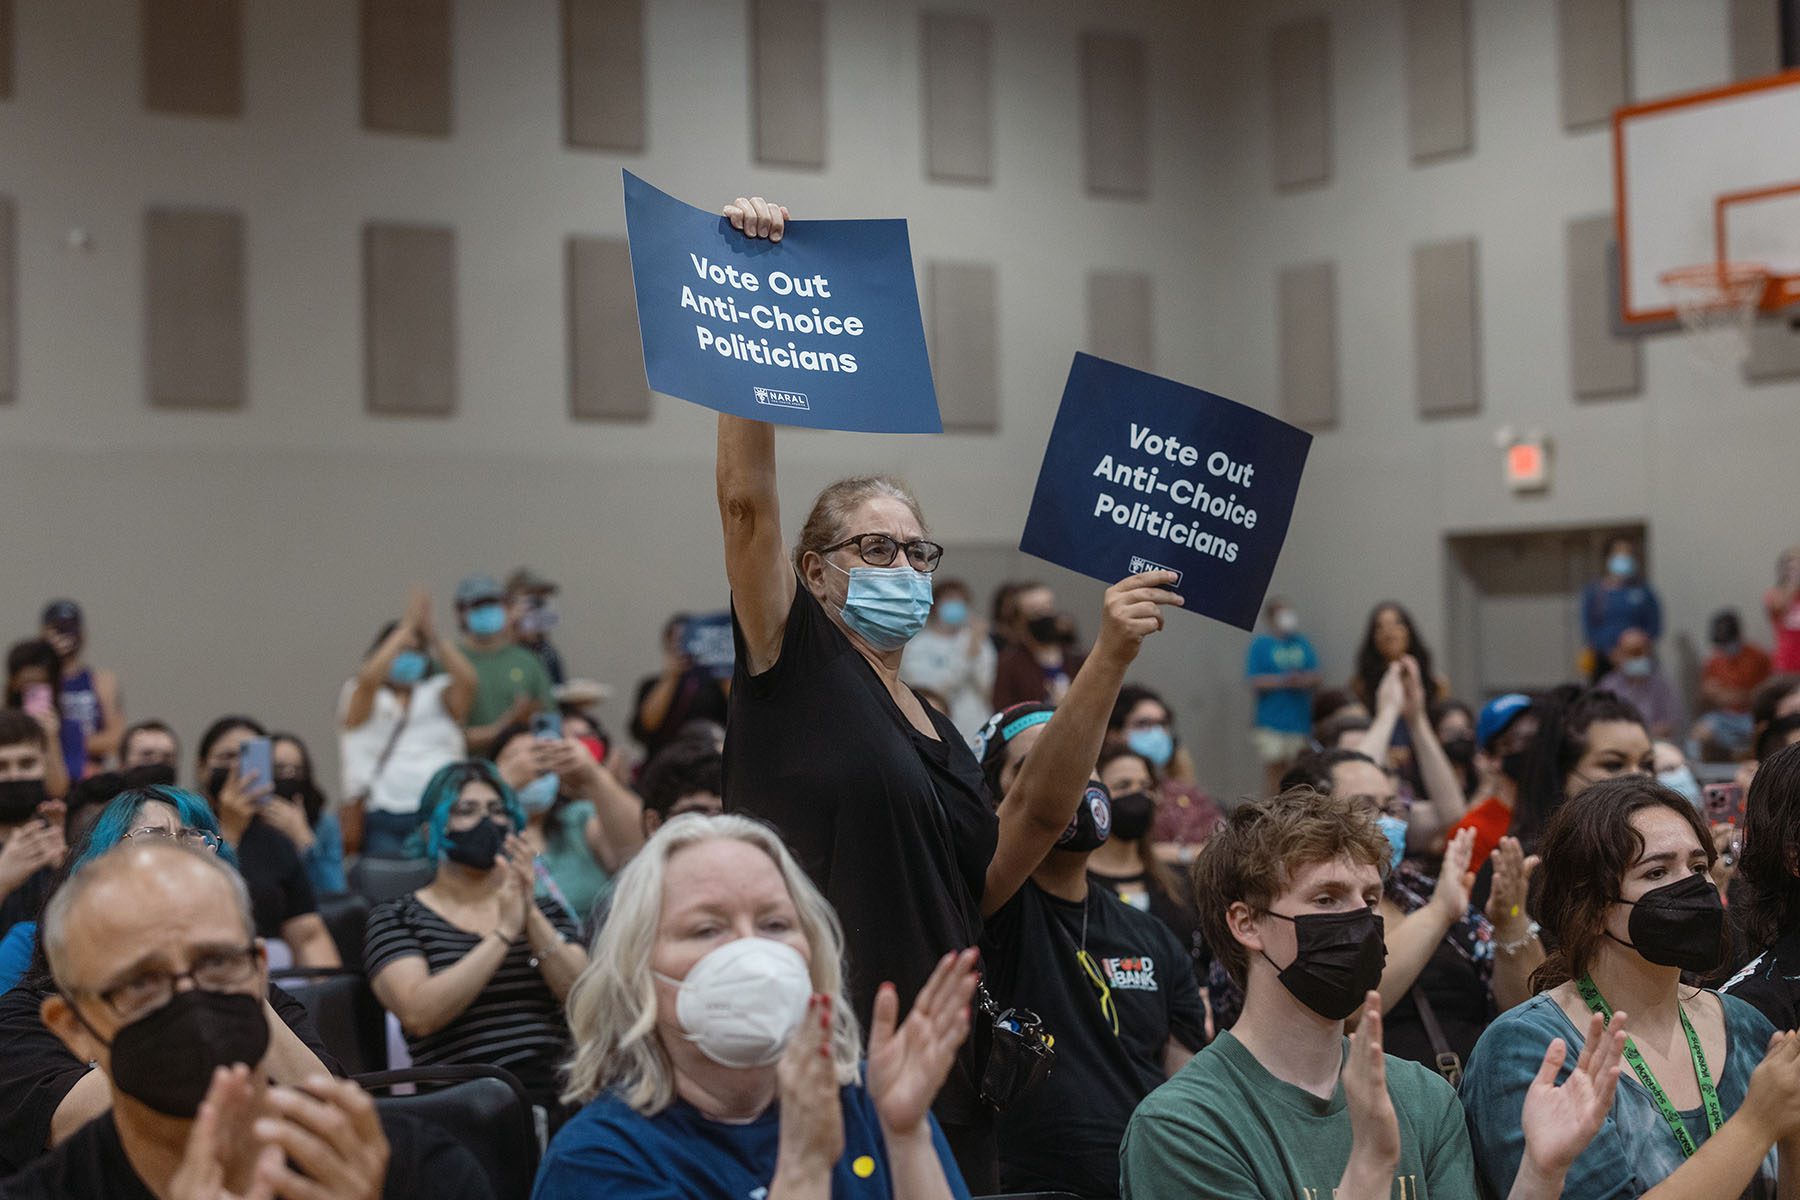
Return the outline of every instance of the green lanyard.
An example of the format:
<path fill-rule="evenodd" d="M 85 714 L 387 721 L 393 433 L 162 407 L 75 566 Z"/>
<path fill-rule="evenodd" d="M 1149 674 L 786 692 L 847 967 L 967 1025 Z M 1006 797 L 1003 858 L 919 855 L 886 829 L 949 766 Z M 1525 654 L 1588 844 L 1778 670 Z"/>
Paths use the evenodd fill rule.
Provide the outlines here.
<path fill-rule="evenodd" d="M 1622 1053 L 1639 1080 L 1651 1095 L 1661 1115 L 1670 1128 L 1685 1158 L 1693 1155 L 1697 1148 L 1690 1133 L 1651 1070 L 1628 1036 Z M 1724 1122 L 1716 1087 L 1706 1061 L 1700 1041 L 1684 1009 L 1678 1008 L 1682 1026 L 1689 1046 L 1704 1105 L 1709 1134 L 1715 1134 Z M 1590 1011 L 1600 1013 L 1609 1026 L 1614 1013 L 1588 975 L 1577 981 L 1578 991 Z"/>

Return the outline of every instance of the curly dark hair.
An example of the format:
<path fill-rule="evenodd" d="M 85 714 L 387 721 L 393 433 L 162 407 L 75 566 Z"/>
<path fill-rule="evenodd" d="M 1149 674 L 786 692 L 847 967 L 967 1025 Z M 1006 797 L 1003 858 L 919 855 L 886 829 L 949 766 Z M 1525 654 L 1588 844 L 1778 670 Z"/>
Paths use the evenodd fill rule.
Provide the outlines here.
<path fill-rule="evenodd" d="M 1737 872 L 1745 891 L 1740 911 L 1750 950 L 1760 950 L 1771 944 L 1783 933 L 1800 927 L 1800 880 L 1795 877 L 1800 864 L 1800 743 L 1774 752 L 1758 768 L 1746 796 L 1743 833 L 1743 848 Z"/>
<path fill-rule="evenodd" d="M 1389 600 L 1377 604 L 1370 612 L 1362 642 L 1357 654 L 1356 674 L 1353 682 L 1359 699 L 1373 711 L 1380 683 L 1390 663 L 1375 646 L 1375 630 L 1383 612 L 1393 612 L 1408 632 L 1408 653 L 1416 660 L 1428 702 L 1437 699 L 1439 689 L 1432 652 L 1419 633 L 1416 624 L 1407 609 L 1396 601 Z"/>

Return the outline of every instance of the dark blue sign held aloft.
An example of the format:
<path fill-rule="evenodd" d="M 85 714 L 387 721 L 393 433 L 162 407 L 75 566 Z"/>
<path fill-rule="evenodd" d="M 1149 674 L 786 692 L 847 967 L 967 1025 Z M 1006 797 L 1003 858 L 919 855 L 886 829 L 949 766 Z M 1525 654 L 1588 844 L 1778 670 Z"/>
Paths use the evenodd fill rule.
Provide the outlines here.
<path fill-rule="evenodd" d="M 727 413 L 773 423 L 869 432 L 936 433 L 942 429 L 924 336 L 905 220 L 805 220 L 788 222 L 781 242 L 744 237 L 724 217 L 684 204 L 626 171 L 624 182 L 628 235 L 646 372 L 650 388 Z"/>
<path fill-rule="evenodd" d="M 720 612 L 691 616 L 685 621 L 681 634 L 682 652 L 695 666 L 705 670 L 718 679 L 728 679 L 733 674 L 735 651 L 730 611 L 726 610 Z"/>
<path fill-rule="evenodd" d="M 1187 608 L 1247 630 L 1254 628 L 1291 516 L 1312 435 L 1261 412 L 1216 395 L 1082 353 L 1076 353 L 1045 455 L 1020 549 L 1110 584 L 1140 571 L 1162 568 L 1174 571 Z"/>

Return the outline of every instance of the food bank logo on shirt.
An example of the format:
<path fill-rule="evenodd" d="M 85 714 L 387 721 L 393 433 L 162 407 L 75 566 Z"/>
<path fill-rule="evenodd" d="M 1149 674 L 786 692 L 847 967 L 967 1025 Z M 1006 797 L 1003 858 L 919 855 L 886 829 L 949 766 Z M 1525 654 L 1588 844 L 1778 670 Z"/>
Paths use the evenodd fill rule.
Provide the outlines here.
<path fill-rule="evenodd" d="M 1157 991 L 1153 960 L 1148 957 L 1123 957 L 1119 958 L 1105 958 L 1101 960 L 1110 987 L 1116 990 L 1134 990 Z"/>
<path fill-rule="evenodd" d="M 1393 1185 L 1392 1200 L 1418 1200 L 1421 1195 L 1417 1176 L 1412 1174 L 1396 1176 Z M 1298 1193 L 1302 1200 L 1334 1200 L 1340 1193 L 1336 1187 L 1320 1188 L 1301 1186 Z"/>

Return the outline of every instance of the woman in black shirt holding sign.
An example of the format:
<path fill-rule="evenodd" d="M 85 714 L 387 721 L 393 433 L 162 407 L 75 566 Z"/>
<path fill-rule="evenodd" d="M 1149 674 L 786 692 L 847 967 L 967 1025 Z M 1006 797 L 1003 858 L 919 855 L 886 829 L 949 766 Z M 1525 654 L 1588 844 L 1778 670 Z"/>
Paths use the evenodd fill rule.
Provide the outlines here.
<path fill-rule="evenodd" d="M 952 724 L 898 680 L 903 647 L 924 624 L 941 547 L 928 541 L 919 505 L 901 485 L 884 477 L 858 477 L 831 484 L 817 499 L 790 556 L 780 525 L 772 425 L 721 414 L 718 425 L 717 484 L 737 650 L 724 761 L 725 807 L 771 821 L 833 905 L 844 924 L 856 1015 L 867 1022 L 878 984 L 892 980 L 902 996 L 916 993 L 944 952 L 976 943 L 983 918 L 1010 899 L 1068 825 L 1097 755 L 1114 698 L 1143 638 L 1162 626 L 1161 606 L 1181 603 L 1167 571 L 1134 576 L 1108 590 L 1100 638 L 1055 715 L 1057 735 L 1021 770 L 999 818 L 972 755 Z M 995 1191 L 992 1111 L 979 1101 L 966 1054 L 938 1099 L 936 1113 L 973 1192 Z M 724 213 L 745 235 L 779 241 L 787 213 L 779 205 L 741 198 Z"/>

